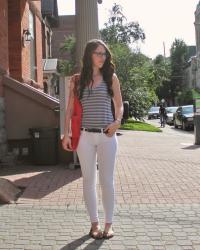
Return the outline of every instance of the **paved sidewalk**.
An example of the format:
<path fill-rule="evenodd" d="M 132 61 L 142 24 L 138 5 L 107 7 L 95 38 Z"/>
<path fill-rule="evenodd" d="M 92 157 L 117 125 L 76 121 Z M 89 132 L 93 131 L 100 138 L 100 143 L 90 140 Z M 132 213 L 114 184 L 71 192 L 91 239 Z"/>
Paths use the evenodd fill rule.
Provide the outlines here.
<path fill-rule="evenodd" d="M 21 186 L 25 186 L 26 190 L 15 205 L 0 206 L 0 249 L 56 249 L 60 250 L 67 249 L 127 249 L 131 250 L 138 249 L 169 249 L 173 250 L 180 249 L 200 249 L 200 147 L 193 144 L 195 135 L 180 130 L 176 131 L 167 126 L 162 133 L 134 132 L 122 131 L 123 135 L 118 137 L 119 141 L 119 148 L 115 178 L 116 188 L 116 206 L 114 224 L 116 235 L 113 239 L 96 241 L 87 236 L 90 227 L 82 196 L 82 181 L 80 169 L 70 170 L 61 166 L 47 167 L 27 167 L 23 169 L 17 169 L 17 174 L 11 175 L 5 170 L 2 176 L 14 181 Z M 103 210 L 100 204 L 100 219 L 103 224 Z M 99 184 L 97 193 L 101 196 Z"/>

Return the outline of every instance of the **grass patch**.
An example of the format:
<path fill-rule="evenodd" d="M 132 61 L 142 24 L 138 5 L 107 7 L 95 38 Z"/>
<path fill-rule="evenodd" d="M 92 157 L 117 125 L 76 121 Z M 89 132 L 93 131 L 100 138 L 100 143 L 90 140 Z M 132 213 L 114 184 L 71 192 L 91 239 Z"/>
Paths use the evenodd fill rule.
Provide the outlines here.
<path fill-rule="evenodd" d="M 162 132 L 162 130 L 150 124 L 144 122 L 132 120 L 133 119 L 129 119 L 125 124 L 121 125 L 120 129 L 128 130 L 141 131 L 158 132 Z"/>

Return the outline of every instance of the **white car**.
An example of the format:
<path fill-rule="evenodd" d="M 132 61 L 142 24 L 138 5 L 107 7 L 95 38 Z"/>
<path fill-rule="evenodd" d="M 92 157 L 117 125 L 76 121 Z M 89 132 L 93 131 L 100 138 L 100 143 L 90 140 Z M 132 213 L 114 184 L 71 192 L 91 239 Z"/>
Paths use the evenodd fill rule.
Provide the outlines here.
<path fill-rule="evenodd" d="M 174 106 L 170 106 L 172 107 L 167 107 L 166 110 L 166 123 L 170 125 L 173 125 L 174 123 L 174 114 L 176 111 L 178 107 Z"/>

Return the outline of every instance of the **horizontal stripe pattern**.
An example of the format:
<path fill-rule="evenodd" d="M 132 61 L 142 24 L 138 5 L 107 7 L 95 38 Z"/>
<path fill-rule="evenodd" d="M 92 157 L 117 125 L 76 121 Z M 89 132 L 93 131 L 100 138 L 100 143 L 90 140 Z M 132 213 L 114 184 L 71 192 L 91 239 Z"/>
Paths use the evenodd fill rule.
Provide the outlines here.
<path fill-rule="evenodd" d="M 96 87 L 89 91 L 88 87 L 84 89 L 83 96 L 81 100 L 82 105 L 83 109 L 82 122 L 82 127 L 89 128 L 104 128 L 108 125 L 113 122 L 113 117 L 111 107 L 111 98 L 107 90 L 107 86 L 105 82 L 102 82 Z"/>

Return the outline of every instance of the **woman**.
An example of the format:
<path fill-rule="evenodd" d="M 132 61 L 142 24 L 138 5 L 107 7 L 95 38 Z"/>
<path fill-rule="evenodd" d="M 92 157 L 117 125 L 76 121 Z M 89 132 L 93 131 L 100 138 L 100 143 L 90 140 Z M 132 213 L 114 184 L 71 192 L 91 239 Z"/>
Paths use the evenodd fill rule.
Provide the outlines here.
<path fill-rule="evenodd" d="M 90 236 L 96 239 L 109 238 L 114 236 L 112 225 L 114 205 L 114 169 L 117 146 L 116 130 L 120 127 L 121 121 L 123 114 L 123 106 L 119 81 L 114 71 L 114 66 L 111 60 L 111 54 L 105 43 L 100 40 L 94 39 L 88 42 L 85 49 L 83 59 L 83 65 L 81 70 L 78 91 L 83 110 L 81 134 L 77 150 L 78 157 L 80 162 L 83 179 L 83 192 L 84 198 L 91 222 Z M 63 149 L 71 151 L 71 140 L 69 135 L 70 127 L 70 119 L 73 109 L 73 100 L 75 84 L 73 76 L 70 82 L 70 89 L 69 102 L 66 113 L 64 137 L 62 141 Z M 102 199 L 105 215 L 105 225 L 102 233 L 99 222 L 97 205 L 96 184 L 96 179 L 97 171 L 96 162 L 98 162 L 99 178 L 102 191 Z M 115 119 L 113 116 L 111 106 L 111 100 L 113 100 L 115 111 Z"/>

